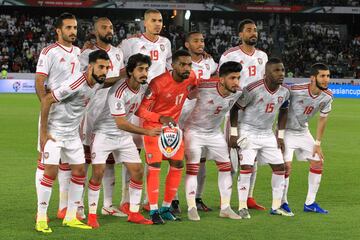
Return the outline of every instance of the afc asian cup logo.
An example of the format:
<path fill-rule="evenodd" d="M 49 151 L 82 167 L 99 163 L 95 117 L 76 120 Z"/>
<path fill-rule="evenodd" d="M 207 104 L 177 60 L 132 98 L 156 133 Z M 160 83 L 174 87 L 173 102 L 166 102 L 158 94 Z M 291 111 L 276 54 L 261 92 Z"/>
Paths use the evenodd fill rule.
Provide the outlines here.
<path fill-rule="evenodd" d="M 18 81 L 16 81 L 13 85 L 13 90 L 14 88 L 15 92 L 18 92 L 21 87 L 21 83 Z"/>
<path fill-rule="evenodd" d="M 320 110 L 321 110 L 325 107 L 325 103 L 323 102 L 322 101 L 319 105 Z"/>
<path fill-rule="evenodd" d="M 283 97 L 278 97 L 278 103 L 282 103 L 283 101 Z"/>
<path fill-rule="evenodd" d="M 258 62 L 260 65 L 264 63 L 263 62 L 262 58 L 258 58 L 258 60 L 257 58 Z"/>
<path fill-rule="evenodd" d="M 160 49 L 163 51 L 165 51 L 165 46 L 162 44 L 160 44 Z"/>
<path fill-rule="evenodd" d="M 45 159 L 48 159 L 49 157 L 49 152 L 44 152 L 43 156 L 44 156 Z"/>
<path fill-rule="evenodd" d="M 118 54 L 116 54 L 116 58 L 119 62 L 120 60 L 120 55 Z"/>

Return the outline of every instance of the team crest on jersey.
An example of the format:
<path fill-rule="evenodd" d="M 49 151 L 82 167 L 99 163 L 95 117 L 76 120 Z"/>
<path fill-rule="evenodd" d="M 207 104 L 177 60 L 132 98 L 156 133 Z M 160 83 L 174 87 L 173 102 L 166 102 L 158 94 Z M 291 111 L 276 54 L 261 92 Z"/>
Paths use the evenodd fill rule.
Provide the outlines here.
<path fill-rule="evenodd" d="M 165 46 L 162 44 L 160 44 L 160 49 L 163 51 L 165 51 Z"/>
<path fill-rule="evenodd" d="M 262 64 L 263 62 L 262 58 L 259 58 L 257 59 L 259 64 Z"/>
<path fill-rule="evenodd" d="M 48 159 L 49 157 L 49 152 L 44 152 L 43 155 L 45 159 Z"/>
<path fill-rule="evenodd" d="M 91 159 L 94 160 L 96 156 L 96 153 L 94 151 L 91 155 Z"/>
<path fill-rule="evenodd" d="M 182 141 L 182 132 L 181 130 L 178 126 L 174 127 L 176 126 L 171 127 L 166 125 L 162 127 L 162 130 L 160 135 L 158 139 L 158 145 L 160 150 L 165 157 L 170 158 L 176 154 L 181 145 Z"/>
<path fill-rule="evenodd" d="M 122 109 L 122 106 L 120 102 L 116 102 L 115 105 L 115 109 L 118 111 Z"/>
<path fill-rule="evenodd" d="M 321 110 L 325 107 L 325 103 L 323 102 L 322 101 L 319 105 L 319 107 Z"/>
<path fill-rule="evenodd" d="M 282 103 L 283 101 L 283 97 L 279 96 L 278 99 L 278 103 Z"/>
<path fill-rule="evenodd" d="M 205 64 L 206 69 L 209 70 L 210 70 L 210 68 L 209 64 Z"/>
<path fill-rule="evenodd" d="M 120 55 L 118 54 L 116 54 L 116 58 L 119 62 L 120 60 Z"/>

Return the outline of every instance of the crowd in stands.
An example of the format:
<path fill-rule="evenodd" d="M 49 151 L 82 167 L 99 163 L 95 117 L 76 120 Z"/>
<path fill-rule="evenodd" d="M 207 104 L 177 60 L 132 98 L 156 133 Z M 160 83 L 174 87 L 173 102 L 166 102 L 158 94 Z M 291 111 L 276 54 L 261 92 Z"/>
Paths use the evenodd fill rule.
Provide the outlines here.
<path fill-rule="evenodd" d="M 258 20 L 257 25 L 259 33 L 257 47 L 270 55 L 281 56 L 286 64 L 287 77 L 301 77 L 308 76 L 307 70 L 312 63 L 320 61 L 326 63 L 330 66 L 333 78 L 360 78 L 360 36 L 349 40 L 345 40 L 338 29 L 332 25 L 309 23 L 296 23 L 290 24 L 290 20 L 286 19 L 282 23 L 275 17 L 265 21 Z M 42 48 L 55 41 L 55 33 L 53 27 L 54 19 L 48 16 L 38 17 L 31 17 L 27 15 L 0 15 L 0 66 L 8 72 L 35 72 L 38 57 Z M 206 50 L 217 62 L 220 58 L 221 54 L 229 48 L 239 44 L 239 39 L 237 26 L 238 22 L 233 20 L 227 21 L 223 19 L 211 19 L 210 23 L 204 24 L 202 28 L 200 23 L 192 24 L 191 30 L 199 30 L 204 33 L 206 41 Z M 131 35 L 141 33 L 144 29 L 142 22 L 131 21 L 127 22 L 113 21 L 115 31 L 114 38 L 114 45 L 118 45 L 123 39 Z M 171 26 L 163 34 L 170 39 L 174 50 L 183 46 L 185 38 L 185 30 L 179 26 Z M 77 44 L 80 48 L 91 35 L 93 19 L 78 19 L 78 39 Z"/>

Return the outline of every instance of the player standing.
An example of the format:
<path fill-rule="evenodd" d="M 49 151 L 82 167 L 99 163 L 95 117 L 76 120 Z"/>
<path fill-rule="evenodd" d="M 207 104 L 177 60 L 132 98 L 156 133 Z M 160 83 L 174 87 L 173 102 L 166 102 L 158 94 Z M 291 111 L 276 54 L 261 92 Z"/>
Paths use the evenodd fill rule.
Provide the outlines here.
<path fill-rule="evenodd" d="M 163 19 L 160 11 L 153 9 L 147 9 L 144 14 L 144 20 L 145 32 L 138 36 L 134 36 L 127 39 L 123 40 L 120 46 L 124 54 L 124 58 L 125 64 L 128 60 L 128 58 L 134 54 L 140 53 L 145 55 L 150 56 L 152 64 L 149 70 L 147 82 L 150 83 L 152 79 L 164 73 L 167 69 L 171 69 L 171 43 L 166 37 L 160 36 L 163 26 Z M 130 178 L 125 168 L 122 168 L 122 197 L 119 209 L 125 212 L 129 204 L 129 194 L 128 190 Z M 137 134 L 133 134 L 134 141 L 139 151 L 140 152 L 143 147 L 143 137 Z M 132 119 L 132 123 L 136 125 L 141 125 L 139 118 L 135 116 Z M 144 209 L 150 210 L 146 198 L 144 201 Z M 145 176 L 147 171 L 147 166 L 145 166 Z"/>
<path fill-rule="evenodd" d="M 78 57 L 80 53 L 80 49 L 73 45 L 77 36 L 77 23 L 76 18 L 73 14 L 67 13 L 62 13 L 55 22 L 55 26 L 57 39 L 55 43 L 48 46 L 42 50 L 37 63 L 35 85 L 37 95 L 40 101 L 45 96 L 48 91 L 51 91 L 59 87 L 72 76 L 80 71 L 80 64 Z M 71 176 L 70 166 L 66 163 L 60 163 L 58 176 L 59 186 L 59 207 L 57 215 L 58 219 L 63 219 L 66 213 L 68 198 L 69 183 Z M 44 173 L 44 165 L 41 161 L 41 150 L 38 138 L 38 146 L 39 156 L 38 165 L 36 173 L 36 189 L 38 189 Z"/>
<path fill-rule="evenodd" d="M 144 128 L 152 128 L 170 124 L 176 125 L 180 116 L 183 104 L 189 93 L 197 84 L 197 80 L 195 74 L 191 70 L 192 61 L 191 56 L 187 51 L 180 50 L 175 52 L 172 58 L 172 72 L 167 71 L 163 74 L 157 77 L 151 81 L 145 96 L 136 114 L 145 120 L 143 124 Z M 165 158 L 161 152 L 158 145 L 158 137 L 154 137 L 144 136 L 144 146 L 146 154 L 146 162 L 148 166 L 147 185 L 147 190 L 150 206 L 150 216 L 154 224 L 163 224 L 164 220 L 177 220 L 177 217 L 170 212 L 170 206 L 180 184 L 183 166 L 184 148 L 183 142 L 174 156 L 170 158 Z M 170 168 L 166 178 L 164 198 L 160 211 L 158 208 L 158 202 L 160 174 L 160 169 L 162 160 L 169 160 Z"/>
<path fill-rule="evenodd" d="M 242 93 L 241 89 L 239 89 L 240 73 L 242 67 L 240 63 L 236 62 L 227 62 L 220 66 L 219 73 L 220 79 L 208 80 L 209 81 L 202 80 L 198 87 L 196 97 L 196 104 L 185 124 L 184 139 L 185 137 L 186 172 L 185 185 L 188 208 L 188 220 L 197 221 L 201 220 L 197 212 L 196 195 L 198 182 L 197 177 L 200 166 L 200 160 L 205 150 L 207 159 L 214 159 L 219 170 L 218 179 L 218 185 L 221 198 L 221 206 L 220 217 L 225 217 L 233 219 L 242 219 L 230 208 L 230 203 L 232 188 L 231 163 L 225 138 L 221 131 L 220 126 L 226 113 L 228 113 L 234 104 Z"/>
<path fill-rule="evenodd" d="M 130 182 L 129 186 L 130 204 L 128 212 L 128 221 L 141 224 L 153 224 L 150 220 L 145 219 L 139 212 L 141 197 L 143 177 L 143 168 L 139 154 L 133 141 L 131 133 L 152 136 L 160 135 L 161 129 L 145 129 L 132 124 L 129 121 L 138 108 L 147 88 L 147 77 L 148 71 L 151 61 L 147 55 L 137 54 L 129 58 L 126 69 L 129 79 L 118 81 L 109 91 L 105 105 L 100 115 L 95 122 L 94 129 L 94 139 L 91 148 L 93 174 L 89 182 L 88 196 L 89 210 L 88 224 L 94 228 L 99 227 L 96 214 L 101 184 L 105 167 L 106 160 L 109 154 L 112 153 L 116 163 L 124 163 L 130 174 Z"/>
<path fill-rule="evenodd" d="M 113 38 L 114 31 L 112 22 L 107 17 L 100 17 L 95 21 L 94 26 L 96 39 L 96 43 L 93 49 L 87 49 L 82 52 L 80 56 L 81 67 L 84 71 L 88 65 L 88 57 L 90 53 L 96 50 L 103 49 L 108 53 L 110 60 L 110 68 L 107 75 L 107 78 L 116 77 L 120 76 L 120 71 L 124 69 L 123 56 L 122 50 L 111 45 Z M 83 122 L 82 130 L 82 134 L 86 160 L 87 161 L 86 168 L 91 162 L 91 152 L 90 148 L 93 138 L 93 128 L 95 122 L 100 115 L 105 106 L 105 103 L 109 88 L 105 88 L 98 91 L 93 99 L 89 102 Z M 101 211 L 103 215 L 126 216 L 126 214 L 122 213 L 118 208 L 114 207 L 112 202 L 115 182 L 115 177 L 114 160 L 112 155 L 110 153 L 106 166 L 102 183 L 103 183 L 103 192 L 104 196 L 103 201 L 103 206 Z"/>
<path fill-rule="evenodd" d="M 240 87 L 243 88 L 253 82 L 263 79 L 265 72 L 265 65 L 268 59 L 268 57 L 266 53 L 255 48 L 258 38 L 257 26 L 253 20 L 249 19 L 245 19 L 240 22 L 238 28 L 239 36 L 241 40 L 241 44 L 239 46 L 231 48 L 222 54 L 219 62 L 219 66 L 225 62 L 230 61 L 235 61 L 242 64 Z M 249 208 L 261 210 L 265 210 L 265 207 L 258 205 L 253 196 L 253 193 L 255 185 L 257 172 L 257 162 L 255 162 L 251 179 L 249 195 L 247 202 Z M 236 139 L 238 134 L 238 129 L 232 128 L 227 120 L 225 128 L 229 139 L 232 135 Z M 237 166 L 238 159 L 235 156 L 231 155 L 233 166 Z M 241 116 L 239 115 L 239 122 L 238 126 L 240 126 Z M 239 114 L 242 114 L 240 110 Z"/>
<path fill-rule="evenodd" d="M 68 194 L 68 207 L 63 222 L 63 226 L 86 229 L 92 228 L 79 221 L 76 217 L 76 212 L 81 200 L 85 181 L 85 161 L 83 148 L 79 133 L 79 126 L 85 110 L 87 103 L 95 94 L 97 90 L 103 86 L 109 67 L 109 58 L 106 52 L 102 50 L 98 50 L 89 55 L 89 66 L 85 73 L 79 72 L 50 93 L 45 95 L 41 101 L 40 145 L 42 152 L 42 162 L 45 167 L 43 177 L 39 186 L 38 195 L 37 219 L 35 229 L 40 232 L 49 233 L 53 231 L 48 227 L 46 219 L 53 183 L 57 175 L 60 156 L 62 161 L 69 164 L 71 169 L 71 179 Z"/>
<path fill-rule="evenodd" d="M 205 46 L 203 34 L 200 32 L 195 31 L 187 34 L 185 42 L 185 46 L 191 55 L 192 61 L 192 69 L 196 75 L 198 79 L 209 80 L 212 75 L 215 74 L 218 66 L 216 62 L 210 57 L 204 59 L 204 50 Z M 202 201 L 202 196 L 204 189 L 206 174 L 206 158 L 202 157 L 200 161 L 200 167 L 198 173 L 198 185 L 196 193 L 196 205 L 198 210 L 205 211 L 213 211 Z M 195 105 L 197 99 L 186 99 L 182 111 L 179 121 L 179 125 L 182 129 L 185 122 L 189 116 Z M 172 208 L 176 213 L 180 213 L 179 202 L 177 195 L 172 203 Z"/>
<path fill-rule="evenodd" d="M 288 88 L 282 85 L 285 75 L 285 70 L 282 61 L 276 58 L 272 58 L 267 62 L 265 78 L 248 85 L 243 91 L 243 95 L 238 99 L 238 106 L 244 110 L 240 128 L 240 136 L 246 138 L 247 144 L 243 146 L 239 154 L 241 170 L 238 180 L 239 206 L 239 215 L 243 218 L 250 218 L 247 205 L 247 200 L 249 192 L 250 179 L 255 159 L 256 158 L 261 162 L 269 164 L 273 171 L 271 183 L 272 187 L 272 196 L 273 200 L 272 204 L 271 213 L 275 215 L 292 216 L 280 208 L 281 204 L 281 200 L 284 190 L 284 182 L 285 168 L 281 150 L 283 149 L 283 141 L 277 141 L 272 129 L 277 111 L 281 108 L 286 108 L 287 106 L 290 93 Z M 232 123 L 236 121 L 237 114 L 232 111 L 231 116 Z"/>
<path fill-rule="evenodd" d="M 281 118 L 287 118 L 285 131 L 280 129 L 277 137 L 284 137 L 285 147 L 284 157 L 286 169 L 285 178 L 286 182 L 285 189 L 282 201 L 282 208 L 291 214 L 291 210 L 288 205 L 287 194 L 289 186 L 289 177 L 291 173 L 291 165 L 294 151 L 298 160 L 303 161 L 308 161 L 310 165 L 308 180 L 308 191 L 304 207 L 304 212 L 313 212 L 325 214 L 329 212 L 321 208 L 315 201 L 316 195 L 319 188 L 322 175 L 324 158 L 321 147 L 321 142 L 325 129 L 329 112 L 331 111 L 331 106 L 333 99 L 331 91 L 328 90 L 328 84 L 330 80 L 330 72 L 328 66 L 318 63 L 311 66 L 311 82 L 306 84 L 293 85 L 290 89 L 290 103 L 287 115 L 285 114 L 281 115 Z M 318 121 L 316 135 L 316 141 L 312 136 L 308 128 L 308 122 L 317 112 L 321 112 Z"/>

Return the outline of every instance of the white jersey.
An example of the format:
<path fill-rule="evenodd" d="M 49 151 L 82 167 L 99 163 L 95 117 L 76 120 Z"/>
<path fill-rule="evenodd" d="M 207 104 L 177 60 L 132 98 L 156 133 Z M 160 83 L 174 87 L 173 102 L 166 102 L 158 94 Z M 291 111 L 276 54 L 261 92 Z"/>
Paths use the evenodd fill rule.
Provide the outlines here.
<path fill-rule="evenodd" d="M 240 107 L 244 109 L 243 116 L 241 120 L 240 129 L 251 132 L 255 132 L 255 134 L 269 134 L 273 133 L 272 128 L 276 115 L 281 106 L 289 99 L 290 95 L 290 91 L 288 87 L 281 85 L 275 92 L 271 92 L 268 88 L 264 80 L 260 80 L 248 85 L 243 91 L 243 93 L 237 102 Z"/>
<path fill-rule="evenodd" d="M 200 83 L 197 90 L 196 99 L 196 104 L 185 124 L 185 131 L 190 130 L 194 130 L 198 132 L 215 132 L 220 131 L 220 126 L 226 113 L 230 111 L 230 110 L 242 93 L 240 89 L 236 93 L 232 93 L 228 96 L 224 96 L 220 93 L 219 89 L 219 80 L 214 81 L 204 81 Z"/>
<path fill-rule="evenodd" d="M 57 42 L 42 49 L 37 65 L 36 70 L 36 74 L 41 74 L 47 76 L 45 83 L 48 89 L 53 90 L 60 87 L 62 83 L 71 78 L 75 74 L 80 72 L 80 63 L 78 58 L 80 54 L 80 49 L 74 45 L 70 48 L 63 46 Z"/>
<path fill-rule="evenodd" d="M 53 97 L 58 103 L 53 104 L 49 113 L 48 126 L 48 131 L 55 139 L 66 140 L 74 139 L 79 137 L 78 129 L 80 124 L 81 119 L 85 111 L 87 103 L 95 94 L 98 89 L 102 88 L 103 85 L 97 84 L 91 87 L 89 86 L 87 78 L 84 73 L 77 73 L 74 77 L 69 80 L 64 82 L 61 86 L 53 91 L 52 92 Z"/>
<path fill-rule="evenodd" d="M 212 59 L 214 58 L 208 58 L 206 59 L 202 58 L 199 62 L 192 61 L 192 69 L 198 79 L 210 79 L 211 75 L 212 75 L 216 72 L 218 64 Z M 185 122 L 189 116 L 191 112 L 195 106 L 196 102 L 196 99 L 186 99 L 182 109 L 181 116 L 180 114 L 179 122 L 180 128 L 183 128 Z"/>
<path fill-rule="evenodd" d="M 105 106 L 105 103 L 109 88 L 101 89 L 96 93 L 94 98 L 89 102 L 84 120 L 84 122 L 81 132 L 82 130 L 83 141 L 85 145 L 90 145 L 91 141 L 94 123 L 101 113 Z M 110 60 L 110 67 L 107 76 L 107 78 L 120 76 L 120 72 L 124 67 L 124 58 L 121 49 L 113 46 L 109 46 L 111 47 L 106 51 L 109 56 Z M 89 63 L 89 54 L 96 50 L 103 49 L 96 45 L 93 49 L 87 49 L 82 52 L 80 56 L 80 61 L 82 70 L 86 70 Z"/>
<path fill-rule="evenodd" d="M 144 95 L 148 85 L 147 84 L 141 85 L 137 92 L 133 91 L 128 85 L 128 80 L 122 80 L 117 82 L 114 86 L 112 86 L 108 93 L 105 105 L 100 115 L 96 121 L 94 127 L 94 131 L 95 133 L 99 132 L 108 135 L 127 135 L 131 136 L 130 133 L 119 129 L 116 124 L 114 118 L 118 116 L 122 116 L 126 117 L 129 122 L 138 108 Z"/>
<path fill-rule="evenodd" d="M 260 50 L 256 49 L 254 51 L 251 55 L 247 54 L 242 50 L 240 46 L 238 46 L 229 49 L 223 53 L 221 57 L 219 62 L 219 66 L 226 62 L 230 61 L 234 61 L 239 63 L 242 65 L 242 69 L 240 79 L 240 87 L 243 88 L 249 84 L 256 81 L 263 79 L 265 72 L 265 65 L 268 61 L 268 57 L 266 53 Z"/>
<path fill-rule="evenodd" d="M 148 83 L 153 79 L 166 71 L 166 69 L 171 69 L 171 55 L 172 57 L 171 49 L 171 45 L 170 41 L 166 38 L 161 36 L 154 42 L 146 38 L 147 37 L 143 34 L 138 37 L 133 37 L 123 40 L 120 46 L 124 54 L 125 63 L 127 63 L 129 57 L 135 54 L 139 53 L 150 56 L 152 63 L 151 67 L 149 68 L 148 77 Z"/>
<path fill-rule="evenodd" d="M 319 110 L 321 116 L 326 116 L 331 110 L 331 106 L 333 99 L 332 93 L 328 90 L 324 91 L 321 91 L 319 95 L 313 96 L 310 91 L 310 83 L 304 84 L 295 85 L 291 86 L 290 91 L 290 102 L 288 116 L 286 125 L 286 129 L 298 131 L 308 131 L 308 122 Z"/>
<path fill-rule="evenodd" d="M 211 75 L 215 74 L 217 69 L 218 65 L 213 59 L 214 58 L 206 58 L 208 59 L 202 58 L 199 62 L 192 61 L 192 69 L 195 73 L 198 79 L 210 79 Z"/>

